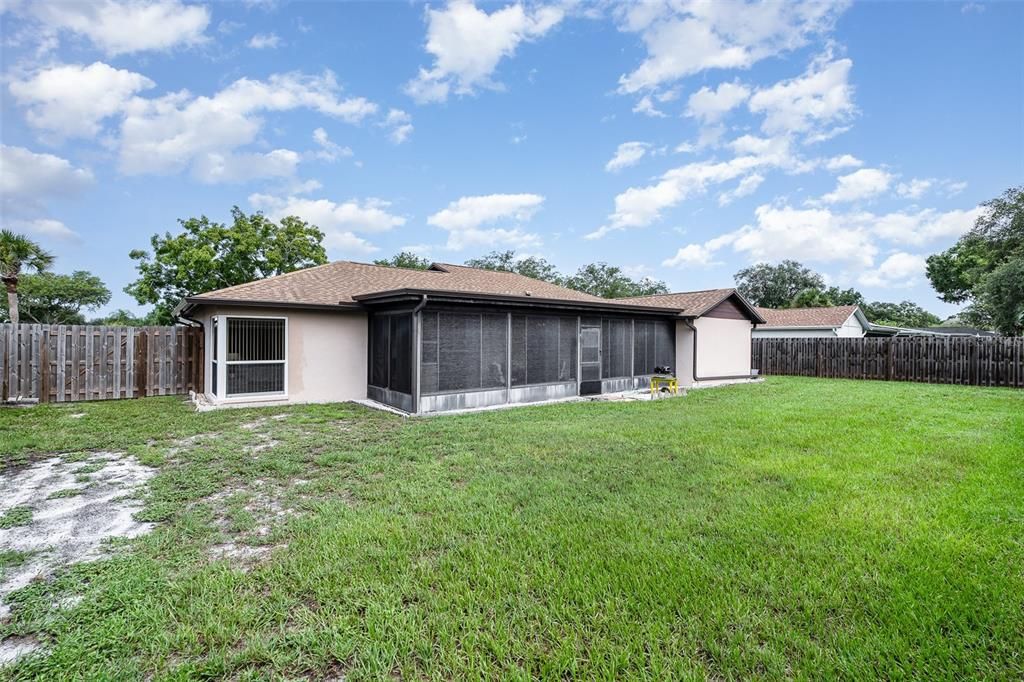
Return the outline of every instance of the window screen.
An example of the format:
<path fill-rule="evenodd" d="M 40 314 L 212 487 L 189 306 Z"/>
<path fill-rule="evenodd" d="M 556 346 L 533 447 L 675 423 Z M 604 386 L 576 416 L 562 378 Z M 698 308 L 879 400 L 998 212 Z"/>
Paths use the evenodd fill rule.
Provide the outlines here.
<path fill-rule="evenodd" d="M 390 320 L 389 366 L 389 389 L 408 394 L 412 394 L 412 322 L 411 315 L 391 315 Z"/>
<path fill-rule="evenodd" d="M 604 318 L 602 322 L 602 378 L 630 377 L 632 369 L 632 323 L 628 320 Z"/>
<path fill-rule="evenodd" d="M 283 393 L 285 389 L 286 342 L 285 337 L 286 324 L 284 319 L 248 318 L 227 318 L 226 333 L 227 395 L 242 395 L 264 393 Z"/>
<path fill-rule="evenodd" d="M 660 321 L 639 321 L 634 321 L 634 375 L 641 375 L 653 374 L 656 366 L 674 366 L 675 360 L 675 344 L 673 326 L 672 322 Z"/>
<path fill-rule="evenodd" d="M 412 357 L 413 347 L 411 314 L 382 315 L 378 314 L 371 317 L 369 343 L 370 351 L 369 385 L 384 388 L 408 394 L 412 394 Z"/>
<path fill-rule="evenodd" d="M 369 383 L 374 386 L 387 388 L 388 384 L 389 332 L 389 321 L 387 316 L 373 316 L 370 322 L 370 374 Z"/>
<path fill-rule="evenodd" d="M 512 317 L 512 384 L 516 386 L 574 380 L 576 376 L 577 354 L 577 318 L 563 318 L 544 316 L 517 316 Z"/>
<path fill-rule="evenodd" d="M 505 314 L 492 314 L 438 312 L 424 312 L 421 348 L 421 390 L 425 393 L 442 393 L 502 387 L 506 386 L 508 321 Z"/>

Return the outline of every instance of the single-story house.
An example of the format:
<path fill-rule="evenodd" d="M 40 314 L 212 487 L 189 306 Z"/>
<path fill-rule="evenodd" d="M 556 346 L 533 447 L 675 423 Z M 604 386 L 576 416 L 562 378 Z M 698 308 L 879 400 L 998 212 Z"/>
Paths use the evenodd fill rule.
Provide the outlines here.
<path fill-rule="evenodd" d="M 266 402 L 332 402 L 368 398 L 414 414 L 513 403 L 522 403 L 647 387 L 652 376 L 671 366 L 683 386 L 710 380 L 745 380 L 751 377 L 751 329 L 764 320 L 733 288 L 630 299 L 609 300 L 516 274 L 437 263 L 425 271 L 341 261 L 188 297 L 177 307 L 178 316 L 204 327 L 206 335 L 205 397 L 214 404 Z"/>
<path fill-rule="evenodd" d="M 855 338 L 864 337 L 873 326 L 867 319 L 858 305 L 783 309 L 757 308 L 757 312 L 765 320 L 765 324 L 759 325 L 753 332 L 753 338 Z"/>

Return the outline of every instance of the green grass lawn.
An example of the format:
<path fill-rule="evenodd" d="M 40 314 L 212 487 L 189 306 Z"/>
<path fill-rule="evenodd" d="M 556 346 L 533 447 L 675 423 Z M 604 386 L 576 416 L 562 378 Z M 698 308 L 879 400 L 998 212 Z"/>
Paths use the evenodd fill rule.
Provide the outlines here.
<path fill-rule="evenodd" d="M 721 388 L 655 402 L 577 403 L 410 420 L 348 404 L 193 413 L 180 400 L 159 398 L 0 411 L 0 436 L 7 469 L 55 453 L 79 459 L 86 450 L 115 450 L 136 455 L 160 471 L 150 482 L 142 518 L 159 522 L 152 533 L 124 545 L 113 558 L 77 566 L 15 594 L 16 607 L 0 635 L 36 635 L 49 655 L 31 657 L 0 673 L 16 678 L 295 679 L 637 678 L 1017 678 L 1024 676 L 1024 392 L 1000 389 L 775 377 L 762 384 Z M 85 597 L 75 607 L 56 610 L 51 605 L 71 594 Z M 219 549 L 228 543 L 253 550 L 224 558 Z"/>

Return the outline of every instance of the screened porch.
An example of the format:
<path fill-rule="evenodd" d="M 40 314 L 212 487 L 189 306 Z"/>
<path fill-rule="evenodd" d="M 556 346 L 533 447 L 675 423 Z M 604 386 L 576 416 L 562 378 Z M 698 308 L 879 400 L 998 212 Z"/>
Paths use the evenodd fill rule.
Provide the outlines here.
<path fill-rule="evenodd" d="M 455 306 L 448 308 L 427 308 L 418 312 L 394 311 L 371 314 L 369 325 L 369 358 L 368 397 L 408 412 L 425 413 L 558 399 L 581 395 L 645 388 L 657 368 L 671 367 L 675 362 L 675 320 L 665 318 L 581 315 L 558 312 L 481 309 Z"/>

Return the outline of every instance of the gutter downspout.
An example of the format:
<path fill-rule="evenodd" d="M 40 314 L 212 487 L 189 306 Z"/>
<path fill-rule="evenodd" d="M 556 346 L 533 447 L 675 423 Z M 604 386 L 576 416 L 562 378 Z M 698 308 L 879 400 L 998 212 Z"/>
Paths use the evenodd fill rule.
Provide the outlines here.
<path fill-rule="evenodd" d="M 698 376 L 697 371 L 698 335 L 696 327 L 688 320 L 684 318 L 682 321 L 693 333 L 692 377 L 694 382 L 735 379 L 752 379 L 752 373 L 742 375 L 729 375 L 705 377 Z"/>

